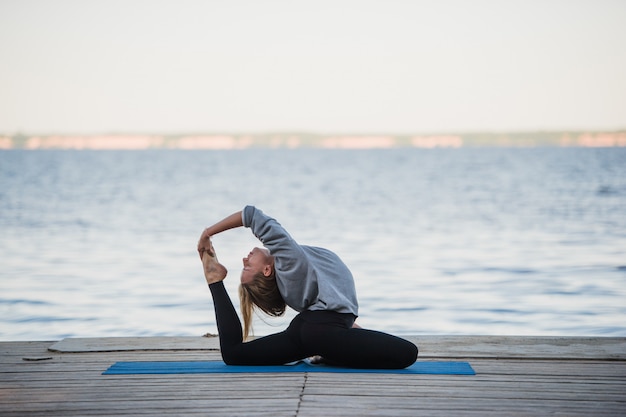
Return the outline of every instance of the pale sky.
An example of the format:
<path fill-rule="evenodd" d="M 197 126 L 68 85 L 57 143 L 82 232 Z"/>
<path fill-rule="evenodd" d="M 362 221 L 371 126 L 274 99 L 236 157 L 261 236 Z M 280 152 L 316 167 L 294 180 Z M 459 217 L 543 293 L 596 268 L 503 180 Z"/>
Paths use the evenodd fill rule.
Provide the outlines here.
<path fill-rule="evenodd" d="M 275 1 L 253 0 L 0 0 L 0 134 L 29 133 L 152 133 L 302 131 L 345 133 L 399 133 L 558 129 L 626 129 L 626 0 L 353 0 Z"/>

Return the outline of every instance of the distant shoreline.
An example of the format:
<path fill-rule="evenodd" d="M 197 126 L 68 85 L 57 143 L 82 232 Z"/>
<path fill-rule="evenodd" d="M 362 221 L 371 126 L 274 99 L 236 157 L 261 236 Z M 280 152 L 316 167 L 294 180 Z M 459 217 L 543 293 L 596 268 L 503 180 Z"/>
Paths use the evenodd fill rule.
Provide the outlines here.
<path fill-rule="evenodd" d="M 229 150 L 257 148 L 271 148 L 294 149 L 298 148 L 343 149 L 438 148 L 489 147 L 626 147 L 626 129 L 616 131 L 561 131 L 493 133 L 387 135 L 383 134 L 326 134 L 304 133 L 270 133 L 248 134 L 222 133 L 163 135 L 155 134 L 40 135 L 0 135 L 0 150 L 18 149 L 31 150 L 62 149 L 89 150 L 141 150 L 150 149 Z"/>

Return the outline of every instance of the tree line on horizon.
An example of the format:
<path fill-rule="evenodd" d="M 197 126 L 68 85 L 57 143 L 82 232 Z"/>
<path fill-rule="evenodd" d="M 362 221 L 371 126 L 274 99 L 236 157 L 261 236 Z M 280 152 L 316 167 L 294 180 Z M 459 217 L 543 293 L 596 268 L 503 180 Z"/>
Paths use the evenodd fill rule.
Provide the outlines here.
<path fill-rule="evenodd" d="M 605 147 L 626 147 L 626 129 L 613 131 L 558 131 L 512 132 L 441 133 L 419 134 L 326 134 L 294 132 L 248 133 L 142 134 L 124 134 L 120 133 L 108 134 L 72 135 L 68 134 L 30 135 L 19 133 L 12 135 L 0 136 L 0 149 L 136 149 L 159 148 L 190 149 L 234 149 L 257 148 L 382 148 L 405 147 L 431 148 L 446 147 L 561 147 L 566 146 Z"/>

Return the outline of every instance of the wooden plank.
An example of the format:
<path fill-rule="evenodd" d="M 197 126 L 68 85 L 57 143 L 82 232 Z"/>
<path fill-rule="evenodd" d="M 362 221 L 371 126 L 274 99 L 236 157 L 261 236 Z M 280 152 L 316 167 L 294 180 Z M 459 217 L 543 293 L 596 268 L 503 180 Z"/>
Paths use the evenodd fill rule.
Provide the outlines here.
<path fill-rule="evenodd" d="M 475 414 L 507 416 L 516 415 L 530 416 L 559 415 L 567 416 L 582 415 L 586 416 L 609 415 L 623 415 L 625 410 L 623 404 L 592 401 L 561 401 L 522 399 L 514 401 L 492 400 L 482 399 L 478 400 L 438 398 L 412 398 L 402 401 L 396 398 L 340 396 L 333 397 L 325 396 L 304 396 L 299 409 L 298 416 L 361 416 L 366 415 L 387 416 L 430 415 L 434 412 L 446 415 L 467 415 L 467 411 L 472 410 Z"/>
<path fill-rule="evenodd" d="M 257 409 L 270 409 L 275 411 L 279 414 L 283 412 L 293 414 L 300 398 L 267 398 L 253 398 L 249 399 L 241 398 L 236 400 L 215 398 L 195 399 L 165 399 L 131 400 L 123 398 L 109 398 L 107 402 L 107 409 L 110 413 L 123 412 L 129 412 L 139 409 L 150 409 L 162 411 L 176 411 L 183 414 L 185 409 L 219 410 L 219 409 L 235 411 L 239 410 L 247 412 Z M 1 405 L 3 414 L 21 410 L 27 413 L 48 410 L 74 412 L 89 412 L 101 409 L 100 401 L 60 401 L 52 403 L 30 403 L 26 405 L 17 407 Z"/>
<path fill-rule="evenodd" d="M 137 350 L 219 350 L 219 339 L 215 337 L 144 337 L 140 338 L 132 337 L 107 337 L 105 338 L 67 338 L 53 344 L 49 347 L 49 351 L 66 353 L 95 352 L 134 351 Z"/>
<path fill-rule="evenodd" d="M 578 337 L 543 337 L 509 336 L 416 336 L 407 338 L 418 346 L 420 358 L 498 358 L 502 359 L 517 358 L 576 360 L 587 359 L 614 360 L 626 360 L 626 338 Z"/>
<path fill-rule="evenodd" d="M 487 400 L 516 400 L 522 398 L 575 401 L 604 401 L 619 402 L 624 400 L 624 390 L 613 390 L 591 389 L 586 385 L 570 390 L 557 384 L 539 384 L 535 386 L 503 389 L 502 387 L 492 387 L 488 392 L 482 385 L 478 384 L 474 387 L 442 386 L 431 387 L 427 386 L 413 387 L 408 388 L 402 385 L 381 389 L 377 386 L 357 387 L 347 385 L 333 387 L 332 394 L 329 394 L 328 385 L 321 385 L 311 386 L 307 384 L 304 391 L 304 396 L 311 395 L 353 396 L 366 397 L 403 398 L 407 397 L 412 398 L 422 397 L 437 398 L 464 398 L 474 401 L 482 399 Z"/>
<path fill-rule="evenodd" d="M 129 400 L 147 400 L 154 399 L 157 395 L 160 400 L 180 401 L 182 397 L 187 400 L 198 400 L 210 398 L 227 399 L 234 401 L 253 399 L 267 400 L 268 396 L 266 387 L 262 384 L 244 386 L 231 384 L 227 387 L 219 387 L 211 383 L 206 387 L 190 387 L 186 385 L 180 385 L 164 389 L 163 384 L 156 386 L 146 386 L 141 384 L 117 386 L 98 387 L 97 393 L 90 386 L 58 387 L 51 387 L 25 391 L 18 393 L 13 392 L 9 389 L 0 389 L 0 397 L 5 398 L 3 406 L 22 404 L 26 406 L 37 403 L 46 403 L 57 402 L 60 397 L 65 401 L 100 401 L 104 398 L 123 398 Z M 298 398 L 302 390 L 302 384 L 294 382 L 271 394 L 271 399 Z"/>
<path fill-rule="evenodd" d="M 578 337 L 538 337 L 516 336 L 409 336 L 405 338 L 416 344 L 420 351 L 419 358 L 507 358 L 560 359 L 579 360 L 583 359 L 626 360 L 626 338 Z M 68 353 L 149 350 L 219 350 L 219 340 L 215 337 L 161 337 L 127 338 L 71 338 L 65 339 L 50 346 L 51 351 Z"/>

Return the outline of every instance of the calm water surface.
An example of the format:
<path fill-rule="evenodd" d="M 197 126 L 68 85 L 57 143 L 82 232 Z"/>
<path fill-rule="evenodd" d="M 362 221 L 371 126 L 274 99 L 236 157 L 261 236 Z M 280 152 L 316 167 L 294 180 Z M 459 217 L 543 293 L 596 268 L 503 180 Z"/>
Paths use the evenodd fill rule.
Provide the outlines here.
<path fill-rule="evenodd" d="M 251 203 L 277 218 L 300 243 L 327 247 L 338 253 L 354 272 L 360 297 L 360 325 L 401 334 L 470 334 L 626 336 L 626 149 L 546 149 L 480 149 L 430 150 L 408 149 L 357 151 L 318 150 L 172 151 L 0 151 L 0 340 L 55 340 L 67 337 L 173 335 L 198 335 L 217 332 L 210 297 L 194 247 L 202 228 Z M 226 284 L 237 307 L 236 292 L 242 257 L 257 243 L 246 228 L 218 235 L 214 241 L 220 259 L 231 272 Z M 293 316 L 292 311 L 280 319 L 258 318 L 255 323 L 256 335 L 282 330 Z"/>

